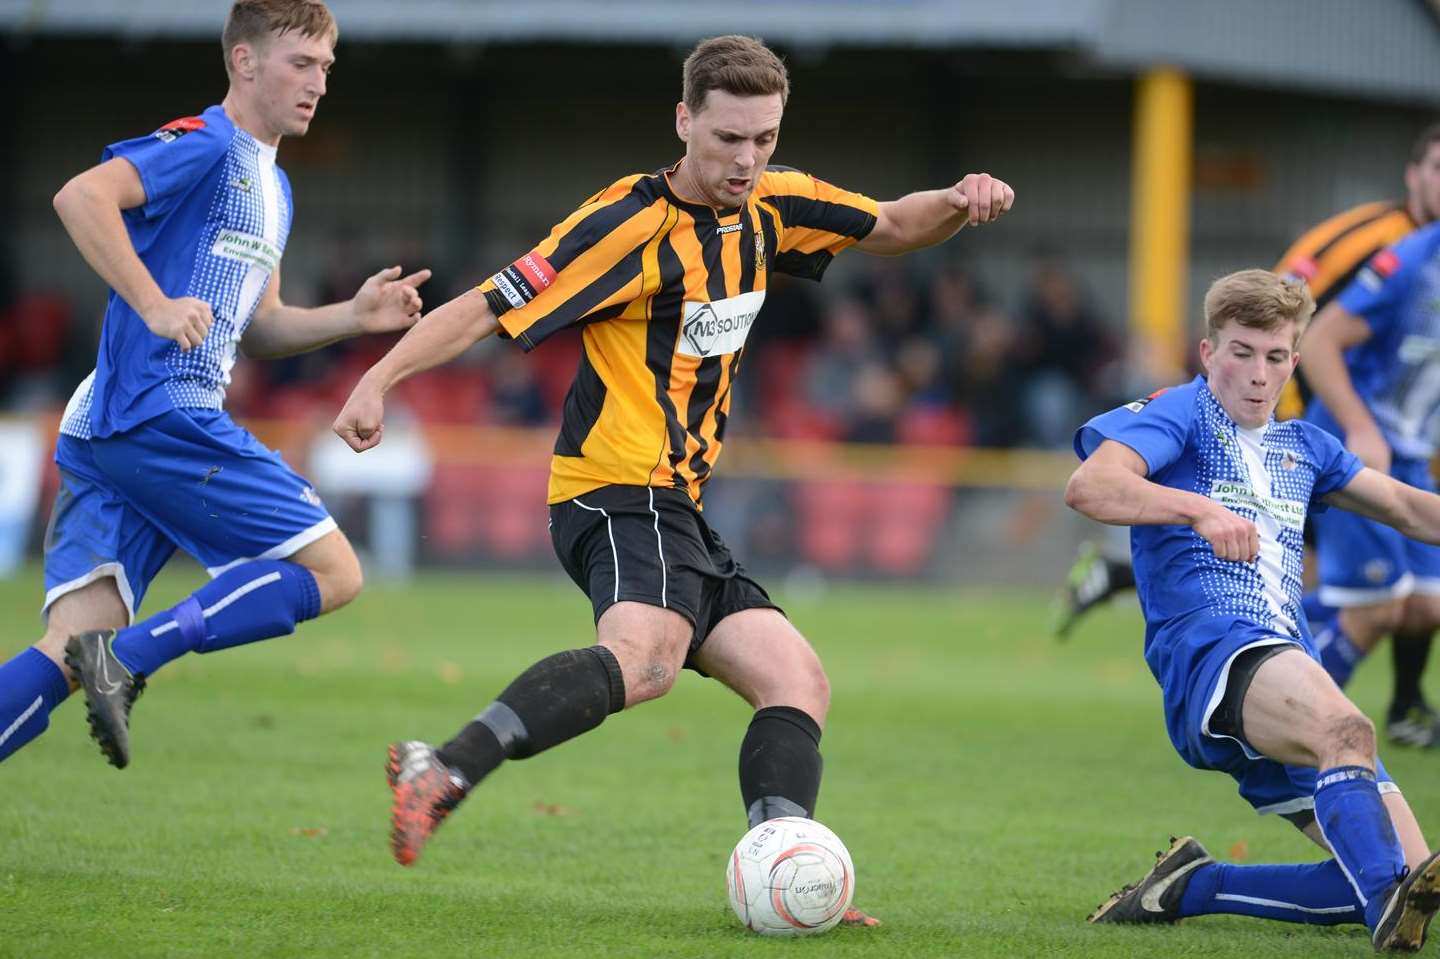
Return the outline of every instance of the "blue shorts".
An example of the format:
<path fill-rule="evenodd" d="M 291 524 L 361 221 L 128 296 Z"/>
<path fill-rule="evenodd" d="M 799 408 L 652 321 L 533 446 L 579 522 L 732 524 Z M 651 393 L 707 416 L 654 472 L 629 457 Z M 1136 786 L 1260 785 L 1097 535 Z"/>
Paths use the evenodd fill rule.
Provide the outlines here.
<path fill-rule="evenodd" d="M 247 560 L 286 558 L 337 527 L 309 483 L 221 410 L 189 409 L 170 411 L 131 430 L 102 439 L 82 440 L 61 434 L 55 454 L 61 480 L 45 541 L 45 597 L 42 616 L 59 597 L 106 576 L 113 576 L 132 620 L 150 583 L 177 547 L 195 557 L 213 577 Z"/>
<path fill-rule="evenodd" d="M 1326 605 L 1340 608 L 1376 604 L 1418 593 L 1428 595 L 1440 595 L 1440 547 L 1413 541 L 1390 527 L 1344 510 L 1333 509 L 1314 514 L 1313 520 L 1319 556 L 1320 600 Z M 1435 491 L 1427 462 L 1410 459 L 1397 459 L 1392 464 L 1391 475 L 1400 481 L 1427 491 Z"/>
<path fill-rule="evenodd" d="M 1236 780 L 1241 796 L 1260 813 L 1286 814 L 1312 809 L 1317 770 L 1309 767 L 1291 766 L 1266 758 L 1241 739 L 1211 731 L 1210 721 L 1226 692 L 1230 668 L 1236 656 L 1249 648 L 1280 643 L 1291 645 L 1318 661 L 1312 642 L 1279 635 L 1246 619 L 1228 616 L 1204 615 L 1192 617 L 1172 628 L 1158 632 L 1146 649 L 1146 659 L 1161 685 L 1168 733 L 1177 752 L 1192 767 L 1226 772 Z M 1382 792 L 1398 791 L 1382 764 L 1377 761 L 1377 778 Z"/>

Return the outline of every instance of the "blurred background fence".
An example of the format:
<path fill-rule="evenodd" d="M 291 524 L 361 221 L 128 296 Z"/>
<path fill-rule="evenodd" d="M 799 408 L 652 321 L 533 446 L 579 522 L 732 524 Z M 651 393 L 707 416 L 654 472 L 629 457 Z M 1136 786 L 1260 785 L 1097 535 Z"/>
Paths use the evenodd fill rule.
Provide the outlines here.
<path fill-rule="evenodd" d="M 986 169 L 1015 186 L 1018 205 L 1006 220 L 921 254 L 894 260 L 842 255 L 822 286 L 777 278 L 747 348 L 721 465 L 706 494 L 710 518 L 753 569 L 774 576 L 1028 583 L 1050 582 L 1087 532 L 1060 504 L 1070 431 L 1091 414 L 1184 376 L 1205 285 L 1230 269 L 1271 265 L 1305 227 L 1355 203 L 1400 195 L 1408 145 L 1440 103 L 1440 12 L 1422 0 L 1015 0 L 761 3 L 744 0 L 713 9 L 621 0 L 605 4 L 334 0 L 342 36 L 330 89 L 308 137 L 282 143 L 280 158 L 294 185 L 295 224 L 284 261 L 283 297 L 301 305 L 347 298 L 366 275 L 394 262 L 436 270 L 424 295 L 435 306 L 525 251 L 587 196 L 620 176 L 670 165 L 681 153 L 672 122 L 683 55 L 701 35 L 741 31 L 766 37 L 788 58 L 793 91 L 776 160 L 883 199 L 952 182 L 963 172 Z M 97 161 L 102 147 L 218 102 L 226 85 L 217 41 L 228 3 L 0 0 L 0 128 L 0 416 L 34 442 L 6 442 L 0 463 L 9 541 L 37 554 L 54 479 L 47 457 L 59 408 L 91 367 L 105 291 L 61 230 L 49 200 L 68 177 Z M 547 456 L 578 352 L 578 340 L 560 335 L 529 356 L 496 341 L 401 387 L 391 405 L 411 431 L 387 429 L 390 465 L 341 458 L 325 431 L 357 376 L 392 340 L 351 341 L 299 358 L 237 365 L 230 409 L 310 475 L 378 569 L 401 573 L 413 563 L 552 567 L 543 506 Z"/>

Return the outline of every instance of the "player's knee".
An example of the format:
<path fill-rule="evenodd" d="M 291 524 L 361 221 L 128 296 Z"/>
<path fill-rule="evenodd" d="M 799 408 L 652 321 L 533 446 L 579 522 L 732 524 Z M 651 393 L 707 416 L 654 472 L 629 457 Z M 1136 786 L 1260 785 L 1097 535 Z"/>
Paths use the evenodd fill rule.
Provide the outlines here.
<path fill-rule="evenodd" d="M 1397 630 L 1404 621 L 1406 605 L 1402 599 L 1391 602 L 1361 607 L 1352 607 L 1342 610 L 1341 623 L 1351 641 L 1362 649 L 1369 649 L 1383 637 Z"/>
<path fill-rule="evenodd" d="M 1440 627 L 1440 596 L 1416 594 L 1406 599 L 1402 621 L 1397 628 L 1409 632 L 1428 632 Z"/>
<path fill-rule="evenodd" d="M 348 549 L 331 564 L 322 570 L 313 570 L 321 596 L 321 611 L 327 613 L 345 606 L 358 596 L 363 586 L 363 571 L 358 559 L 353 550 Z"/>
<path fill-rule="evenodd" d="M 628 637 L 618 642 L 612 641 L 606 643 L 620 664 L 625 686 L 627 707 L 658 698 L 669 692 L 678 677 L 688 646 L 688 639 L 678 634 L 671 635 L 662 630 Z"/>
<path fill-rule="evenodd" d="M 1373 763 L 1376 753 L 1376 737 L 1373 722 L 1359 711 L 1348 711 L 1337 716 L 1328 723 L 1326 729 L 1331 748 L 1336 754 L 1351 757 L 1363 758 Z"/>
<path fill-rule="evenodd" d="M 828 711 L 831 693 L 830 682 L 819 658 L 808 644 L 801 640 L 788 654 L 763 664 L 764 683 L 758 687 L 755 707 L 787 705 L 802 709 L 823 725 Z"/>
<path fill-rule="evenodd" d="M 818 658 L 812 654 L 807 660 L 795 670 L 792 682 L 793 688 L 787 698 L 789 702 L 798 704 L 820 724 L 824 724 L 830 702 L 831 690 L 828 677 Z"/>
<path fill-rule="evenodd" d="M 663 658 L 657 657 L 643 664 L 640 685 L 644 691 L 647 699 L 657 698 L 668 692 L 673 686 L 678 674 L 678 669 Z"/>

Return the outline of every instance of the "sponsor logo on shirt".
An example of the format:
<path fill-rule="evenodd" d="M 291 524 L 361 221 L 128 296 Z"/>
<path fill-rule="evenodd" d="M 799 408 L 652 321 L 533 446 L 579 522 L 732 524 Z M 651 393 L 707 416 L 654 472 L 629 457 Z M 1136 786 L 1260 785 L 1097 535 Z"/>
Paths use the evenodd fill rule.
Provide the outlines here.
<path fill-rule="evenodd" d="M 277 269 L 281 258 L 280 250 L 263 237 L 231 229 L 222 229 L 218 233 L 210 251 L 213 255 L 258 266 L 272 273 Z"/>
<path fill-rule="evenodd" d="M 1270 516 L 1282 525 L 1297 530 L 1303 530 L 1306 513 L 1306 504 L 1302 501 L 1282 499 L 1277 497 L 1259 495 L 1247 484 L 1235 481 L 1217 480 L 1211 484 L 1210 498 L 1231 509 L 1247 509 Z"/>
<path fill-rule="evenodd" d="M 1392 250 L 1386 249 L 1377 254 L 1372 260 L 1370 266 L 1381 278 L 1387 278 L 1395 273 L 1401 265 L 1399 258 Z"/>
<path fill-rule="evenodd" d="M 164 142 L 172 142 L 185 134 L 205 127 L 205 122 L 199 117 L 192 116 L 174 120 L 155 131 L 153 135 Z"/>
<path fill-rule="evenodd" d="M 532 251 L 494 275 L 492 279 L 497 289 L 514 308 L 521 308 L 534 299 L 538 294 L 551 286 L 558 273 L 543 255 Z"/>
<path fill-rule="evenodd" d="M 1151 402 L 1169 390 L 1169 387 L 1159 389 L 1145 397 L 1127 404 L 1124 408 L 1134 413 L 1138 413 L 1142 410 Z"/>
<path fill-rule="evenodd" d="M 765 291 L 754 291 L 711 302 L 688 301 L 684 303 L 681 336 L 676 351 L 682 355 L 702 358 L 737 352 L 742 348 L 764 301 Z"/>
<path fill-rule="evenodd" d="M 725 235 L 731 233 L 740 231 L 743 227 L 742 222 L 728 225 L 717 227 L 715 232 L 719 235 Z"/>

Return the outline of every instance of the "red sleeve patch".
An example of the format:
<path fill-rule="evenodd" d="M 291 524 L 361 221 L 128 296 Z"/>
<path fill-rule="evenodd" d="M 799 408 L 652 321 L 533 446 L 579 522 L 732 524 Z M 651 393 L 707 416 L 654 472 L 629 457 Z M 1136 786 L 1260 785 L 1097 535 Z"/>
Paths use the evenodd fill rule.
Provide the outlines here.
<path fill-rule="evenodd" d="M 491 278 L 497 288 L 513 308 L 520 309 L 550 286 L 556 280 L 557 272 L 543 255 L 532 251 L 505 268 Z"/>
<path fill-rule="evenodd" d="M 155 131 L 154 136 L 165 142 L 172 142 L 187 133 L 202 129 L 206 126 L 202 118 L 192 116 L 174 120 Z"/>
<path fill-rule="evenodd" d="M 1307 282 L 1312 281 L 1319 271 L 1319 265 L 1314 258 L 1307 256 L 1301 256 L 1296 258 L 1288 264 L 1288 274 Z"/>
<path fill-rule="evenodd" d="M 1392 250 L 1388 249 L 1376 255 L 1371 262 L 1372 269 L 1383 278 L 1387 278 L 1394 274 L 1401 266 L 1401 262 Z"/>

